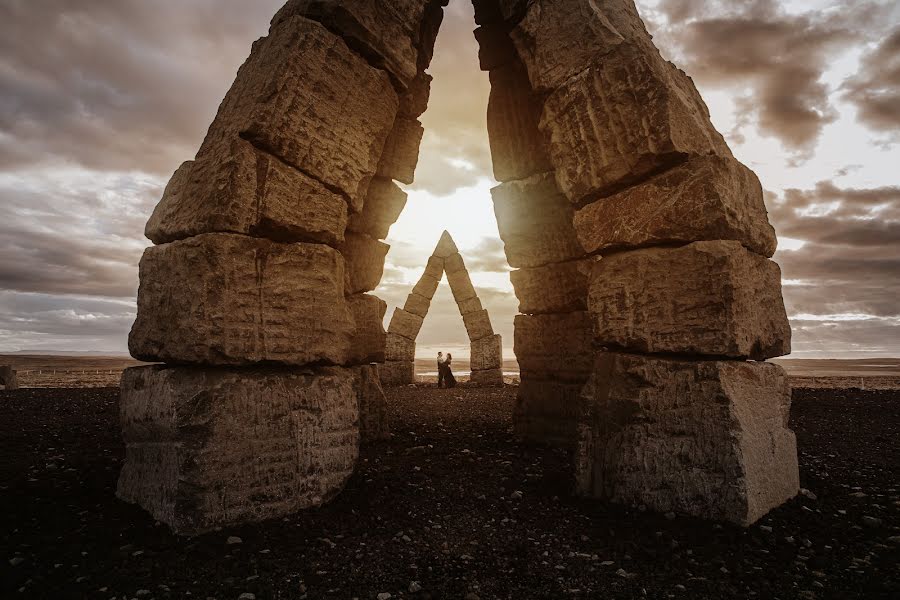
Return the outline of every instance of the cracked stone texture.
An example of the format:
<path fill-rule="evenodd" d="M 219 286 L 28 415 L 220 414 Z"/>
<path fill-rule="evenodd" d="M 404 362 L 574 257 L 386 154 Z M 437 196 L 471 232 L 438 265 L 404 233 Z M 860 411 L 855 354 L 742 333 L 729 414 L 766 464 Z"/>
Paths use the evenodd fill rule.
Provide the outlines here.
<path fill-rule="evenodd" d="M 347 303 L 356 324 L 351 341 L 347 364 L 359 365 L 377 362 L 384 362 L 385 357 L 386 333 L 384 329 L 383 321 L 387 310 L 387 304 L 381 299 L 375 296 L 367 294 L 361 294 L 347 298 Z"/>
<path fill-rule="evenodd" d="M 415 365 L 413 361 L 389 361 L 379 365 L 379 374 L 382 385 L 386 387 L 393 387 L 405 385 L 409 385 L 415 383 Z"/>
<path fill-rule="evenodd" d="M 10 366 L 0 366 L 0 389 L 8 391 L 14 391 L 19 389 L 18 385 L 17 372 Z"/>
<path fill-rule="evenodd" d="M 626 41 L 641 46 L 650 55 L 659 56 L 632 0 L 605 0 L 601 3 L 593 0 L 543 0 L 530 4 L 526 17 L 510 32 L 517 50 L 528 70 L 530 80 L 536 90 L 546 92 L 555 90 L 590 65 L 601 60 Z"/>
<path fill-rule="evenodd" d="M 540 98 L 532 92 L 524 66 L 514 63 L 489 72 L 491 87 L 487 115 L 487 125 L 495 180 L 502 182 L 524 179 L 535 174 L 552 170 L 553 166 L 548 153 L 548 143 L 539 127 L 543 105 Z"/>
<path fill-rule="evenodd" d="M 391 228 L 399 218 L 407 203 L 407 193 L 400 188 L 391 179 L 374 178 L 369 187 L 364 205 L 360 211 L 350 216 L 347 229 L 352 232 L 367 235 L 375 239 L 382 240 L 388 237 Z"/>
<path fill-rule="evenodd" d="M 513 417 L 514 430 L 517 437 L 527 443 L 573 448 L 578 440 L 577 430 L 583 417 L 584 403 L 581 394 L 584 383 L 569 383 L 552 380 L 529 378 L 523 378 L 519 386 Z"/>
<path fill-rule="evenodd" d="M 470 313 L 463 316 L 464 324 L 468 334 L 470 341 L 475 342 L 494 335 L 494 333 L 487 309 L 482 311 Z"/>
<path fill-rule="evenodd" d="M 606 57 L 567 82 L 547 98 L 540 127 L 550 139 L 550 152 L 560 187 L 573 204 L 581 204 L 615 192 L 641 181 L 660 169 L 671 166 L 686 156 L 712 154 L 731 157 L 731 153 L 722 137 L 711 124 L 707 108 L 690 80 L 673 66 L 635 45 L 621 44 Z"/>
<path fill-rule="evenodd" d="M 497 369 L 502 369 L 503 365 L 503 359 L 502 336 L 498 335 L 493 335 L 471 342 L 471 349 L 470 362 L 472 371 L 481 371 Z"/>
<path fill-rule="evenodd" d="M 378 287 L 383 275 L 386 256 L 390 249 L 389 245 L 366 235 L 352 233 L 348 233 L 344 243 L 338 247 L 346 262 L 347 280 L 346 295 L 353 295 L 371 291 Z"/>
<path fill-rule="evenodd" d="M 237 79 L 223 102 L 198 155 L 198 161 L 239 136 L 347 197 L 353 207 L 362 201 L 394 123 L 400 102 L 386 73 L 372 67 L 347 47 L 345 42 L 316 22 L 299 17 L 289 17 L 273 27 L 269 36 L 256 42 L 250 57 L 238 72 Z"/>
<path fill-rule="evenodd" d="M 361 443 L 370 443 L 390 439 L 390 428 L 388 410 L 388 403 L 379 376 L 379 365 L 366 365 L 352 369 L 354 376 L 354 388 L 357 395 L 359 407 L 359 427 Z"/>
<path fill-rule="evenodd" d="M 329 190 L 320 183 L 269 154 L 256 149 L 248 142 L 235 138 L 215 152 L 207 152 L 202 159 L 186 162 L 176 171 L 146 226 L 145 236 L 156 244 L 166 243 L 206 233 L 229 232 L 269 238 L 277 241 L 322 243 L 335 246 L 343 241 L 348 218 L 348 207 L 344 197 Z"/>
<path fill-rule="evenodd" d="M 526 314 L 568 313 L 586 310 L 592 260 L 582 260 L 517 270 L 510 273 L 510 278 L 519 302 L 519 313 Z"/>
<path fill-rule="evenodd" d="M 536 267 L 582 257 L 585 253 L 579 242 L 573 225 L 574 211 L 565 196 L 560 192 L 552 173 L 546 173 L 524 180 L 505 183 L 492 189 L 494 208 L 500 236 L 505 245 L 505 251 L 509 265 L 514 268 Z"/>
<path fill-rule="evenodd" d="M 409 87 L 400 97 L 400 107 L 398 113 L 398 117 L 404 117 L 410 119 L 417 119 L 426 112 L 429 102 L 433 77 L 426 72 L 420 72 L 412 82 Z"/>
<path fill-rule="evenodd" d="M 391 333 L 399 335 L 415 342 L 421 329 L 424 319 L 423 317 L 406 311 L 400 308 L 395 308 L 388 330 Z"/>
<path fill-rule="evenodd" d="M 388 332 L 386 338 L 386 361 L 391 362 L 413 362 L 415 358 L 416 342 L 398 334 Z"/>
<path fill-rule="evenodd" d="M 539 379 L 572 382 L 583 382 L 589 377 L 593 366 L 591 319 L 587 312 L 575 312 L 566 314 L 532 315 L 519 315 L 515 316 L 514 343 L 514 351 L 519 363 L 522 380 Z"/>
<path fill-rule="evenodd" d="M 431 304 L 431 299 L 414 293 L 409 295 L 404 306 L 404 310 L 418 316 L 426 317 Z"/>
<path fill-rule="evenodd" d="M 736 241 L 699 242 L 678 248 L 652 248 L 611 255 L 594 264 L 588 303 L 593 322 L 596 342 L 603 346 L 648 354 L 665 353 L 760 360 L 790 354 L 791 333 L 781 292 L 781 271 L 777 264 L 747 250 Z"/>
<path fill-rule="evenodd" d="M 761 183 L 752 171 L 734 159 L 716 156 L 705 156 L 694 158 L 645 182 L 591 204 L 576 213 L 574 224 L 581 245 L 590 253 L 707 240 L 736 240 L 757 254 L 772 257 L 777 247 L 775 229 L 769 224 Z"/>
<path fill-rule="evenodd" d="M 274 26 L 296 15 L 307 17 L 320 22 L 346 40 L 349 44 L 374 65 L 390 73 L 399 86 L 406 88 L 417 75 L 421 25 L 425 16 L 425 7 L 429 0 L 290 0 L 276 15 L 272 22 Z"/>
<path fill-rule="evenodd" d="M 343 258 L 335 249 L 319 244 L 284 244 L 232 234 L 207 234 L 147 249 L 141 259 L 137 317 L 129 338 L 131 355 L 143 361 L 224 366 L 244 366 L 264 362 L 298 365 L 316 363 L 343 364 L 347 359 L 355 323 L 344 298 L 345 271 Z"/>
<path fill-rule="evenodd" d="M 495 369 L 492 369 L 476 371 L 471 371 L 469 380 L 471 384 L 481 386 L 500 386 L 504 385 L 503 371 L 499 368 Z"/>
<path fill-rule="evenodd" d="M 118 498 L 139 505 L 180 534 L 194 535 L 220 528 L 285 516 L 299 510 L 322 505 L 340 492 L 352 473 L 359 454 L 358 403 L 352 372 L 344 369 L 298 370 L 232 370 L 178 367 L 150 366 L 127 369 L 122 378 L 121 419 L 127 457 L 118 483 Z"/>
<path fill-rule="evenodd" d="M 784 369 L 774 364 L 731 361 L 683 361 L 624 354 L 600 354 L 593 376 L 582 394 L 590 409 L 579 432 L 576 468 L 579 491 L 585 495 L 627 505 L 643 505 L 659 513 L 670 512 L 749 525 L 799 493 L 799 483 L 796 438 L 788 426 L 791 392 Z"/>
<path fill-rule="evenodd" d="M 377 176 L 393 179 L 406 184 L 413 184 L 415 177 L 415 172 L 418 161 L 421 142 L 424 134 L 424 128 L 418 120 L 398 118 L 395 122 L 392 130 L 385 143 L 384 150 L 377 169 Z"/>

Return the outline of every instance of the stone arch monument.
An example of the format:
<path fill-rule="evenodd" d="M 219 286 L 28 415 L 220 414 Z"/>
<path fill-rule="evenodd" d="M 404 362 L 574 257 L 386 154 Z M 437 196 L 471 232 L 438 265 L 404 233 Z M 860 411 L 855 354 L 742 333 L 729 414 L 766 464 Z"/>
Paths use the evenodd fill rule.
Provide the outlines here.
<path fill-rule="evenodd" d="M 445 272 L 449 285 L 462 317 L 470 342 L 471 382 L 480 385 L 503 385 L 502 337 L 494 333 L 488 311 L 484 309 L 471 280 L 463 259 L 449 233 L 445 231 L 433 254 L 429 259 L 424 273 L 410 294 L 404 307 L 395 310 L 387 332 L 386 361 L 380 370 L 381 383 L 386 386 L 407 385 L 415 382 L 415 356 L 416 340 L 430 308 L 430 304 Z"/>
<path fill-rule="evenodd" d="M 781 294 L 780 269 L 770 259 L 777 245 L 756 175 L 735 160 L 690 78 L 659 55 L 631 0 L 474 0 L 481 62 L 492 86 L 487 118 L 496 179 L 495 208 L 522 314 L 516 318 L 515 351 L 522 370 L 515 426 L 525 440 L 573 447 L 579 491 L 590 497 L 746 524 L 795 495 L 799 487 L 795 437 L 787 426 L 791 392 L 782 368 L 764 361 L 789 352 L 790 331 Z M 367 293 L 378 285 L 388 247 L 381 241 L 406 201 L 395 182 L 412 182 L 431 79 L 427 72 L 446 0 L 290 0 L 275 16 L 268 36 L 254 43 L 195 158 L 177 169 L 146 229 L 153 244 L 141 261 L 137 317 L 129 345 L 136 358 L 166 364 L 127 371 L 122 381 L 122 420 L 128 456 L 117 491 L 181 533 L 267 518 L 326 502 L 340 491 L 357 461 L 361 427 L 380 391 L 375 363 L 385 361 L 384 302 Z"/>

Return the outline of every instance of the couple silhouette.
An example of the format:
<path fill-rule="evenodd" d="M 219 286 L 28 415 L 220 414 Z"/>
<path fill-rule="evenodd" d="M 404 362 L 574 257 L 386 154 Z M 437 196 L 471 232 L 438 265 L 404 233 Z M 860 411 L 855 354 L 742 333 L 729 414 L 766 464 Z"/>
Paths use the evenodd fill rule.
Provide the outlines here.
<path fill-rule="evenodd" d="M 438 387 L 440 388 L 444 387 L 451 388 L 455 387 L 457 382 L 452 372 L 452 355 L 448 353 L 445 357 L 442 351 L 437 354 L 438 380 Z"/>

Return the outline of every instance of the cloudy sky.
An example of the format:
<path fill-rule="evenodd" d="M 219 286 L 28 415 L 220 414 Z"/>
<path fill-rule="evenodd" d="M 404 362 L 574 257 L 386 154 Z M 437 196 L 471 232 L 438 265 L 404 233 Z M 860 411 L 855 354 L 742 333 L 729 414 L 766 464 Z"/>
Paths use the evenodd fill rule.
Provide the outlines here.
<path fill-rule="evenodd" d="M 138 259 L 144 246 L 143 227 L 173 169 L 194 154 L 252 41 L 265 34 L 269 19 L 284 0 L 0 0 L 0 350 L 125 351 L 127 332 L 134 317 Z M 786 302 L 793 322 L 795 357 L 900 356 L 900 4 L 892 0 L 831 1 L 827 0 L 639 0 L 639 7 L 663 52 L 693 76 L 737 156 L 759 173 L 782 248 L 775 257 L 784 269 Z M 510 347 L 516 309 L 488 192 L 493 185 L 484 116 L 489 87 L 486 75 L 478 71 L 472 11 L 466 0 L 452 0 L 436 51 L 432 104 L 422 120 L 427 128 L 417 180 L 406 212 L 391 232 L 392 249 L 380 294 L 393 306 L 403 301 L 443 229 L 449 229 L 458 242 L 496 327 Z M 440 291 L 420 338 L 420 349 L 450 348 L 467 355 L 465 332 L 446 286 Z"/>

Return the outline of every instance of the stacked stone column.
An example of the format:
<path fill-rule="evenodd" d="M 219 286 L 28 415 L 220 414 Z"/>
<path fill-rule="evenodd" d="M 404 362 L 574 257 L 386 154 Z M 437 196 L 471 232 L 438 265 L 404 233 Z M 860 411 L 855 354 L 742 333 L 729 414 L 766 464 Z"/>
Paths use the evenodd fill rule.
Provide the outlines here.
<path fill-rule="evenodd" d="M 274 517 L 325 502 L 339 492 L 355 467 L 360 441 L 387 436 L 385 401 L 375 363 L 385 361 L 384 302 L 368 293 L 380 283 L 388 246 L 382 242 L 407 200 L 394 181 L 412 182 L 422 130 L 417 120 L 427 104 L 429 78 L 425 73 L 442 13 L 441 1 L 380 2 L 291 0 L 276 16 L 268 36 L 257 41 L 226 97 L 197 156 L 177 170 L 147 226 L 147 235 L 155 244 L 141 259 L 138 315 L 129 340 L 134 357 L 164 365 L 127 370 L 122 380 L 122 421 L 127 453 L 118 491 L 120 498 L 137 503 L 179 532 L 196 533 L 220 526 Z"/>
<path fill-rule="evenodd" d="M 574 443 L 581 493 L 633 505 L 749 524 L 797 493 L 799 487 L 795 437 L 787 426 L 791 394 L 782 368 L 759 361 L 790 353 L 790 331 L 781 294 L 780 269 L 770 260 L 776 245 L 756 176 L 736 160 L 710 121 L 708 111 L 690 78 L 660 56 L 630 0 L 542 0 L 526 2 L 500 0 L 480 3 L 482 52 L 502 57 L 502 67 L 487 59 L 495 89 L 508 79 L 494 75 L 496 70 L 514 71 L 524 64 L 529 89 L 517 94 L 524 117 L 514 120 L 493 117 L 492 148 L 511 154 L 524 138 L 547 151 L 554 174 L 540 175 L 541 162 L 509 174 L 494 156 L 501 185 L 494 193 L 498 219 L 512 267 L 523 267 L 512 276 L 523 314 L 516 321 L 516 352 L 523 374 L 515 427 L 528 440 Z M 526 100 L 538 98 L 542 108 L 535 132 Z M 504 95 L 505 85 L 491 95 Z"/>
<path fill-rule="evenodd" d="M 415 382 L 415 358 L 416 340 L 430 308 L 431 302 L 445 272 L 468 334 L 471 346 L 471 382 L 480 385 L 502 385 L 502 336 L 494 334 L 488 311 L 484 309 L 473 285 L 463 259 L 449 233 L 445 231 L 433 254 L 429 259 L 424 273 L 410 294 L 403 308 L 396 308 L 387 332 L 386 362 L 382 369 L 381 379 L 386 386 L 408 385 Z"/>

